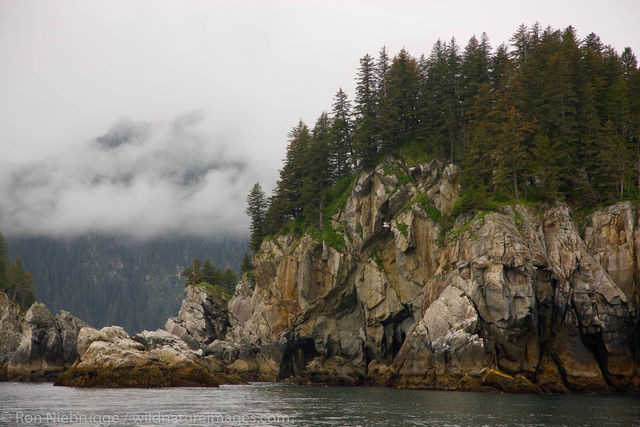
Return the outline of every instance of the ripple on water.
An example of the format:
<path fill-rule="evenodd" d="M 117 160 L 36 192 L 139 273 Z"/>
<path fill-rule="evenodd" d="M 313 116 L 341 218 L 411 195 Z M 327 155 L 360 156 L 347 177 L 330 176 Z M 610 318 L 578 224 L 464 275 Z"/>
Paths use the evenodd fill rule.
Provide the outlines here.
<path fill-rule="evenodd" d="M 377 388 L 317 387 L 270 383 L 261 383 L 213 388 L 120 389 L 87 389 L 56 387 L 49 384 L 0 383 L 0 414 L 12 417 L 0 420 L 1 425 L 18 425 L 20 420 L 42 421 L 48 425 L 86 425 L 86 422 L 63 422 L 58 418 L 51 419 L 51 414 L 85 416 L 84 420 L 95 417 L 112 421 L 117 416 L 119 425 L 187 424 L 192 425 L 264 425 L 319 426 L 336 425 L 359 426 L 420 425 L 428 424 L 439 426 L 464 425 L 506 425 L 539 426 L 566 425 L 617 426 L 640 425 L 640 395 L 607 395 L 595 394 L 543 396 L 385 389 Z"/>

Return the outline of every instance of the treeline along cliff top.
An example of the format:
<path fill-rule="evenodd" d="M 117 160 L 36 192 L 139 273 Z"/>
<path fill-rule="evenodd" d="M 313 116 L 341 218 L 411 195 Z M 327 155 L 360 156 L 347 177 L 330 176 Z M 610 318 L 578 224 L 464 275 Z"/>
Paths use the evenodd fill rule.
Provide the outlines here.
<path fill-rule="evenodd" d="M 257 249 L 263 237 L 282 231 L 302 231 L 313 228 L 331 242 L 331 231 L 325 229 L 328 217 L 344 197 L 356 171 L 371 169 L 388 153 L 402 158 L 410 165 L 437 158 L 462 165 L 462 195 L 453 213 L 489 208 L 494 204 L 514 199 L 529 201 L 562 199 L 574 208 L 584 208 L 626 199 L 637 199 L 640 192 L 640 75 L 636 58 L 630 47 L 619 53 L 593 33 L 581 38 L 572 26 L 562 30 L 542 27 L 537 23 L 530 27 L 521 25 L 510 40 L 510 45 L 502 44 L 494 48 L 484 33 L 478 38 L 474 36 L 462 48 L 453 37 L 449 42 L 437 41 L 428 56 L 415 57 L 403 49 L 392 59 L 383 47 L 375 58 L 367 54 L 360 59 L 355 97 L 352 101 L 341 88 L 336 94 L 330 113 L 323 112 L 311 128 L 301 120 L 291 131 L 284 164 L 272 196 L 267 199 L 258 184 L 250 193 L 248 212 L 252 219 L 252 249 Z"/>

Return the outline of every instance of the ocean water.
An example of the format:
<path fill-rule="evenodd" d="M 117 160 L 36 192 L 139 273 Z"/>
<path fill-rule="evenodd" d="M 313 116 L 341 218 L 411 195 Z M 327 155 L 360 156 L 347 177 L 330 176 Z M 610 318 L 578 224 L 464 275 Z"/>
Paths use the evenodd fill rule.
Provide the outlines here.
<path fill-rule="evenodd" d="M 456 426 L 496 425 L 515 426 L 621 426 L 640 425 L 640 395 L 598 394 L 552 395 L 512 395 L 508 394 L 401 390 L 381 388 L 357 388 L 300 386 L 272 383 L 258 383 L 210 388 L 122 389 L 87 389 L 56 387 L 49 383 L 39 384 L 0 383 L 0 425 L 36 425 L 59 426 L 77 425 L 126 426 L 176 425 L 275 426 L 409 426 L 413 425 Z"/>

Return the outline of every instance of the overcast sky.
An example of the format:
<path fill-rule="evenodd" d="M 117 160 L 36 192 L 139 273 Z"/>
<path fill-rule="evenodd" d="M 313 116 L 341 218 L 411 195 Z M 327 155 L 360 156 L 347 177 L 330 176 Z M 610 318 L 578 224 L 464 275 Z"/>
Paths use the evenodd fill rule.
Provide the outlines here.
<path fill-rule="evenodd" d="M 392 54 L 405 46 L 414 56 L 429 52 L 437 38 L 448 40 L 454 35 L 462 47 L 471 36 L 487 32 L 494 47 L 508 40 L 520 23 L 549 25 L 560 29 L 573 24 L 581 37 L 593 31 L 619 51 L 628 46 L 640 50 L 640 32 L 637 25 L 640 8 L 637 1 L 392 1 L 116 1 L 48 1 L 0 0 L 0 229 L 7 235 L 22 233 L 75 234 L 90 230 L 145 235 L 173 229 L 207 233 L 247 230 L 243 199 L 256 179 L 270 192 L 283 158 L 288 130 L 301 118 L 311 125 L 323 110 L 329 109 L 334 92 L 341 86 L 352 96 L 358 59 L 366 53 L 374 55 L 384 44 Z M 113 147 L 103 141 L 119 141 Z"/>

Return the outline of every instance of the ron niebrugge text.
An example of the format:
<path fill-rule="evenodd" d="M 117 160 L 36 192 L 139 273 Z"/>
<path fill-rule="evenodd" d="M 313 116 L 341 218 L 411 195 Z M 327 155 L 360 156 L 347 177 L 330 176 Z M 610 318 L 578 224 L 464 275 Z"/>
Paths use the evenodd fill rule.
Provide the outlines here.
<path fill-rule="evenodd" d="M 101 426 L 132 424 L 151 424 L 160 425 L 164 424 L 179 425 L 205 424 L 214 425 L 237 425 L 274 423 L 285 424 L 290 423 L 289 416 L 281 414 L 244 414 L 240 415 L 208 414 L 170 414 L 158 412 L 115 414 L 103 414 L 81 413 L 72 411 L 62 412 L 57 411 L 34 414 L 20 411 L 8 411 L 0 413 L 0 423 L 6 423 L 31 425 L 52 424 L 79 424 Z"/>

